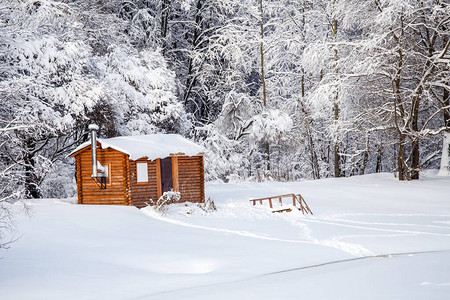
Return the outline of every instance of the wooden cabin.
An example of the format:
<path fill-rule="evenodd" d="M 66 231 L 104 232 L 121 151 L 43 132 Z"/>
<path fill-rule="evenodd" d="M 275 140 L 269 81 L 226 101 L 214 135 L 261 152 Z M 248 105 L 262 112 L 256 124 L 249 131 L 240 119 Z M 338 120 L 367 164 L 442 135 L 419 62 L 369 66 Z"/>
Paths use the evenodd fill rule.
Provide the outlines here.
<path fill-rule="evenodd" d="M 181 202 L 204 202 L 205 198 L 204 189 L 204 175 L 203 148 L 177 134 L 158 134 L 139 136 L 127 136 L 96 140 L 95 130 L 92 131 L 94 138 L 76 148 L 69 156 L 74 157 L 76 161 L 78 204 L 132 205 L 140 208 L 156 202 L 164 192 L 173 190 L 181 193 Z"/>

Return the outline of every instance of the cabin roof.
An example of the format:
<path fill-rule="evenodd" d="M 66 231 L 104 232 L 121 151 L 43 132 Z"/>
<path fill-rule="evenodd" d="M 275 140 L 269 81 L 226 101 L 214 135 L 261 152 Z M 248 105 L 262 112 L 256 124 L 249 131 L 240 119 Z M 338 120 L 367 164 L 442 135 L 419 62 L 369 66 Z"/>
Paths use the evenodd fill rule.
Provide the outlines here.
<path fill-rule="evenodd" d="M 204 152 L 204 148 L 185 138 L 177 134 L 153 134 L 149 135 L 129 136 L 124 136 L 106 139 L 96 139 L 102 149 L 111 148 L 126 154 L 128 154 L 131 160 L 136 160 L 143 157 L 147 157 L 150 160 L 167 157 L 171 154 L 175 154 L 182 153 L 188 156 L 193 156 L 198 154 Z M 90 140 L 80 145 L 68 155 L 73 156 L 81 150 L 91 145 Z"/>

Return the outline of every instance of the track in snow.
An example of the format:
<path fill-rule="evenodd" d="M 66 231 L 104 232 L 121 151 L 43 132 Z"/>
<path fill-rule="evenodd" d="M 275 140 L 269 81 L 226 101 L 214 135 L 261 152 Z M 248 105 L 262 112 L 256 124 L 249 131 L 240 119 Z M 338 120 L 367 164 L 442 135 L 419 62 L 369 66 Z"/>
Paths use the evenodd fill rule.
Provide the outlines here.
<path fill-rule="evenodd" d="M 311 269 L 326 267 L 332 265 L 349 263 L 357 261 L 374 259 L 383 258 L 381 259 L 400 257 L 405 256 L 422 255 L 436 253 L 441 253 L 450 252 L 450 249 L 444 249 L 446 250 L 426 251 L 420 251 L 400 253 L 395 253 L 376 255 L 367 256 L 348 259 L 342 260 L 331 261 L 319 264 L 312 265 L 282 270 L 258 275 L 242 279 L 217 283 L 196 286 L 183 288 L 164 291 L 159 292 L 152 294 L 142 296 L 135 298 L 130 298 L 130 300 L 140 300 L 150 299 L 157 296 L 163 295 L 167 295 L 173 293 L 184 291 L 220 286 L 238 283 L 252 280 L 265 277 L 273 276 L 285 273 L 295 272 L 304 270 Z"/>

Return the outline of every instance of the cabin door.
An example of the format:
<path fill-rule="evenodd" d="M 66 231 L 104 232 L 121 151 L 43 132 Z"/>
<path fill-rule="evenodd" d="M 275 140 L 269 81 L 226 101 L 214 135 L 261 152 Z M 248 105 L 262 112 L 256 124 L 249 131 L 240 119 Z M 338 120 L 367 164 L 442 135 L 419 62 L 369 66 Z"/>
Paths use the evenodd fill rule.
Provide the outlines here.
<path fill-rule="evenodd" d="M 172 161 L 170 157 L 165 158 L 160 160 L 161 176 L 161 192 L 163 193 L 167 191 L 171 191 L 173 189 L 172 172 Z"/>

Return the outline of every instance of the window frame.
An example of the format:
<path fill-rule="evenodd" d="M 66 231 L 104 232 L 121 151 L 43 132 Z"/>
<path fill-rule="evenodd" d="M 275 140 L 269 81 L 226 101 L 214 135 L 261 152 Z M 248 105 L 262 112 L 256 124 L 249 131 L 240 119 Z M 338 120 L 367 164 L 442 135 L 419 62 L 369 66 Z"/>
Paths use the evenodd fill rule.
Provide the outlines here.
<path fill-rule="evenodd" d="M 98 161 L 102 166 L 102 167 L 106 167 L 107 168 L 107 172 L 108 176 L 106 176 L 106 184 L 109 185 L 111 184 L 112 180 L 111 181 L 112 164 L 111 162 L 102 164 L 102 163 Z M 102 176 L 97 176 L 100 177 Z"/>
<path fill-rule="evenodd" d="M 139 184 L 148 184 L 149 182 L 148 162 L 136 162 L 136 183 Z M 139 165 L 143 165 L 147 166 L 145 167 L 146 173 L 145 171 L 146 177 L 146 181 L 139 181 L 139 174 L 143 174 L 139 172 L 139 169 L 141 169 L 141 171 L 143 171 L 142 168 L 139 167 Z"/>

